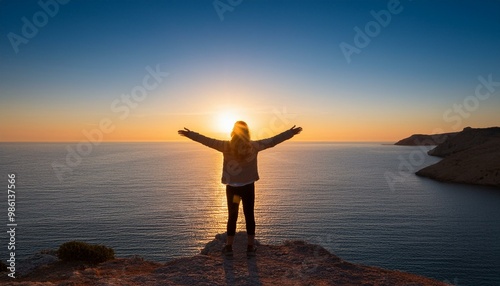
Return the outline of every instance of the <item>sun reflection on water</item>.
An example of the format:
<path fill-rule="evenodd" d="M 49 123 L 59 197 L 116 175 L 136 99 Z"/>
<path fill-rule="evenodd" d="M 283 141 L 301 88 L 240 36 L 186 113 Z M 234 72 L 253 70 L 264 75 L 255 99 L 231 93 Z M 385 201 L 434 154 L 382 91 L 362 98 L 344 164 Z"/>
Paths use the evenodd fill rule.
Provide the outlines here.
<path fill-rule="evenodd" d="M 206 212 L 201 215 L 205 219 L 193 225 L 191 238 L 194 245 L 201 249 L 207 243 L 214 239 L 216 234 L 226 233 L 227 211 L 226 186 L 221 183 L 221 177 L 223 158 L 220 153 L 214 152 L 205 158 L 211 161 L 207 163 L 206 175 L 202 178 L 207 180 L 206 187 L 198 196 L 196 204 L 198 204 L 196 212 Z M 277 199 L 273 195 L 269 194 L 271 177 L 271 176 L 264 181 L 256 184 L 255 209 L 255 215 L 257 227 L 258 238 L 266 240 L 265 237 L 273 230 L 269 227 L 275 223 L 275 219 L 276 214 L 273 210 Z M 237 225 L 237 231 L 246 231 L 246 226 L 242 206 L 240 202 L 239 215 Z M 201 213 L 193 214 L 194 218 Z"/>
<path fill-rule="evenodd" d="M 227 209 L 225 190 L 225 186 L 221 182 L 222 156 L 219 152 L 211 155 L 209 166 L 207 179 L 209 180 L 207 183 L 207 187 L 202 195 L 204 202 L 204 206 L 202 210 L 206 212 L 204 221 L 197 228 L 192 230 L 196 233 L 195 238 L 195 244 L 202 248 L 207 243 L 214 239 L 215 235 L 226 231 Z"/>

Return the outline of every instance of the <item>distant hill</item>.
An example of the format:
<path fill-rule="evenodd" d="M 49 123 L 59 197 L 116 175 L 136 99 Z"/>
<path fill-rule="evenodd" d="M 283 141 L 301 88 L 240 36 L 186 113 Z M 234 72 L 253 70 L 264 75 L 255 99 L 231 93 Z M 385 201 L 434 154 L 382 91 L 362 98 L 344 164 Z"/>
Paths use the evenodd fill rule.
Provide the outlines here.
<path fill-rule="evenodd" d="M 419 134 L 415 134 L 401 140 L 400 140 L 394 144 L 396 145 L 409 146 L 424 146 L 437 145 L 442 143 L 448 139 L 448 138 L 453 136 L 457 134 L 459 132 L 454 132 L 452 133 L 446 133 L 429 135 Z"/>
<path fill-rule="evenodd" d="M 474 128 L 468 127 L 463 129 L 461 132 L 457 133 L 455 137 L 442 143 L 435 148 L 429 151 L 429 155 L 441 157 L 446 157 L 455 153 L 456 153 L 480 146 L 485 143 L 486 143 L 495 139 L 500 139 L 500 127 L 480 128 Z"/>
<path fill-rule="evenodd" d="M 427 177 L 441 181 L 483 185 L 500 187 L 500 127 L 482 128 L 467 128 L 453 136 L 449 136 L 446 140 L 428 152 L 429 155 L 443 157 L 443 160 L 435 164 L 422 169 L 416 172 L 417 175 Z"/>

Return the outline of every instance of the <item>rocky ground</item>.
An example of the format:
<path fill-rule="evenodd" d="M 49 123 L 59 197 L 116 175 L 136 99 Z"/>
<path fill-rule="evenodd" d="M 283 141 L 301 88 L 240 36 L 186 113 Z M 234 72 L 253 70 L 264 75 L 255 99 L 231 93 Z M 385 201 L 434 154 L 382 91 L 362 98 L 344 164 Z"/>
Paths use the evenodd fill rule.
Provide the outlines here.
<path fill-rule="evenodd" d="M 454 136 L 449 138 L 435 148 L 429 151 L 429 155 L 443 157 L 444 159 L 435 164 L 420 170 L 415 174 L 446 182 L 463 183 L 489 186 L 500 187 L 500 127 L 493 127 L 491 128 L 466 128 L 461 132 Z"/>
<path fill-rule="evenodd" d="M 259 245 L 256 258 L 246 258 L 246 238 L 244 233 L 237 233 L 234 249 L 235 254 L 232 259 L 224 258 L 220 252 L 225 240 L 224 235 L 217 235 L 215 239 L 206 245 L 201 254 L 190 257 L 177 259 L 167 263 L 161 263 L 146 261 L 139 257 L 123 258 L 116 259 L 93 266 L 80 263 L 64 263 L 56 259 L 29 270 L 24 276 L 13 279 L 4 274 L 0 280 L 1 285 L 414 285 L 448 285 L 444 283 L 412 274 L 346 262 L 319 246 L 300 241 L 292 241 L 279 245 Z"/>

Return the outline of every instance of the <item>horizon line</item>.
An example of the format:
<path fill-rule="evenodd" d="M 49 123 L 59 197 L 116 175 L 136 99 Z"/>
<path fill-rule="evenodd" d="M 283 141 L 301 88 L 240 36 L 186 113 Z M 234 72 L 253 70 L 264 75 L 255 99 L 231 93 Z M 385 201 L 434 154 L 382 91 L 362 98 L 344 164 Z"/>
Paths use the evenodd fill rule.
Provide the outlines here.
<path fill-rule="evenodd" d="M 128 141 L 127 140 L 119 141 L 104 141 L 96 143 L 86 140 L 81 140 L 79 141 L 0 141 L 0 144 L 5 143 L 72 143 L 89 142 L 95 144 L 93 145 L 98 145 L 102 143 L 170 143 L 187 142 L 191 141 L 179 140 L 159 140 L 153 141 L 155 140 L 147 141 L 149 140 L 137 141 L 132 140 Z M 295 140 L 289 142 L 304 143 L 396 143 L 397 141 L 372 140 Z M 226 139 L 220 139 L 223 140 L 228 140 Z"/>

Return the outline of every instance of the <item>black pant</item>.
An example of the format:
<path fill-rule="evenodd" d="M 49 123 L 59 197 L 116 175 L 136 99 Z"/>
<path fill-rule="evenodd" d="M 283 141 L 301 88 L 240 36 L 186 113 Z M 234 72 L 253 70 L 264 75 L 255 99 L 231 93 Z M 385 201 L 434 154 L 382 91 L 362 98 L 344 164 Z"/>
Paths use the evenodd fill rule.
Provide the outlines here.
<path fill-rule="evenodd" d="M 246 229 L 248 235 L 255 235 L 255 222 L 254 211 L 255 193 L 255 189 L 254 182 L 245 186 L 237 187 L 226 185 L 226 193 L 228 208 L 227 236 L 234 236 L 236 231 L 236 226 L 238 218 L 239 207 L 239 203 L 236 203 L 234 197 L 236 195 L 240 197 L 243 204 L 243 209 L 245 217 Z"/>

